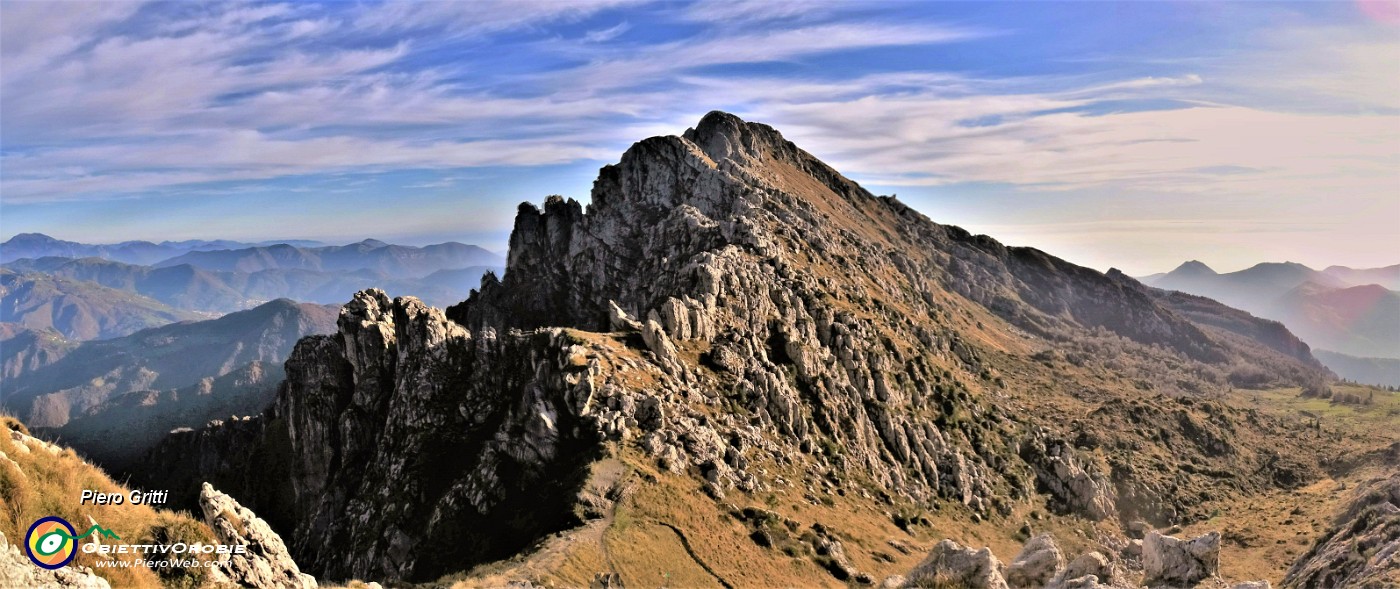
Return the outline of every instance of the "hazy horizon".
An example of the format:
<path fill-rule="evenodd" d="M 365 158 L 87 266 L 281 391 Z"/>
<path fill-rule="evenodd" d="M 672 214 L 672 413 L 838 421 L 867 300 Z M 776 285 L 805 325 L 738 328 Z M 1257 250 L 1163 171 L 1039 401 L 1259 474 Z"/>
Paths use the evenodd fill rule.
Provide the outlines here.
<path fill-rule="evenodd" d="M 674 3 L 606 0 L 594 2 L 140 4 L 0 3 L 0 112 L 0 235 L 34 232 L 86 243 L 199 239 L 305 239 L 348 244 L 368 237 L 414 245 L 454 240 L 504 252 L 516 205 L 555 193 L 585 201 L 597 169 L 646 136 L 681 133 L 711 109 L 775 126 L 789 139 L 878 194 L 894 194 L 933 220 L 1043 251 L 1089 267 L 1146 276 L 1195 258 L 1222 272 L 1285 259 L 1313 266 L 1381 267 L 1396 264 L 1400 233 L 1400 5 L 1384 2 L 1284 3 L 832 3 L 789 5 L 764 2 Z"/>
<path fill-rule="evenodd" d="M 228 241 L 254 244 L 282 241 L 310 241 L 319 242 L 327 246 L 340 246 L 353 244 L 372 239 L 395 245 L 415 246 L 419 247 L 450 242 L 457 242 L 480 247 L 494 253 L 504 256 L 508 253 L 508 229 L 502 233 L 500 238 L 481 242 L 468 240 L 450 235 L 409 237 L 400 239 L 375 236 L 327 238 L 287 237 L 262 239 L 257 238 L 202 237 L 189 239 L 208 241 Z M 1371 266 L 1331 262 L 1323 263 L 1309 263 L 1305 261 L 1280 259 L 1260 260 L 1240 266 L 1222 266 L 1197 258 L 1185 258 L 1169 267 L 1142 273 L 1128 273 L 1137 277 L 1169 272 L 1190 261 L 1197 261 L 1205 264 L 1217 273 L 1224 274 L 1244 270 L 1261 264 L 1294 263 L 1302 264 L 1316 270 L 1323 270 L 1330 266 L 1341 266 L 1356 269 L 1372 269 L 1400 265 L 1400 260 Z M 85 242 L 79 239 L 72 239 L 41 231 L 25 233 L 40 233 L 56 239 L 94 245 L 113 245 L 125 242 L 144 241 L 154 243 L 188 241 L 185 239 L 154 239 L 132 238 L 98 242 Z M 19 234 L 0 236 L 0 242 L 6 241 Z M 1030 244 L 1007 243 L 1006 245 L 1036 247 Z M 1111 266 L 1095 269 L 1106 272 Z M 1077 262 L 1065 257 L 1068 261 Z"/>

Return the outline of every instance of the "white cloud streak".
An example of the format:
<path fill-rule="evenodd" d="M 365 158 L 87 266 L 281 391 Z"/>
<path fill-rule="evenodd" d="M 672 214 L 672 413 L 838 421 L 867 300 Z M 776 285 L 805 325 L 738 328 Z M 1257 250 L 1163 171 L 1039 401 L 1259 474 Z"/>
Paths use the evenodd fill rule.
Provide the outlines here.
<path fill-rule="evenodd" d="M 704 3 L 674 9 L 676 20 L 702 26 L 688 39 L 640 45 L 630 39 L 631 24 L 607 13 L 632 0 L 593 2 L 391 2 L 332 12 L 301 5 L 220 5 L 188 15 L 147 15 L 139 4 L 99 3 L 53 19 L 53 4 L 4 2 L 0 40 L 3 194 L 6 203 L 98 198 L 205 182 L 265 179 L 348 170 L 439 169 L 495 165 L 526 166 L 615 157 L 617 148 L 651 133 L 677 133 L 698 114 L 720 106 L 777 126 L 796 141 L 859 179 L 887 185 L 1013 184 L 1044 191 L 1088 190 L 1262 197 L 1343 194 L 1355 199 L 1393 198 L 1400 163 L 1397 72 L 1400 47 L 1393 35 L 1315 29 L 1277 30 L 1236 59 L 1202 65 L 1198 72 L 1122 78 L 991 78 L 936 71 L 894 71 L 842 78 L 715 74 L 714 66 L 802 61 L 849 50 L 962 43 L 1008 33 L 963 25 L 836 19 L 830 10 L 767 2 Z M 500 58 L 489 39 L 508 30 L 535 34 L 512 48 L 559 64 L 544 73 L 487 71 L 479 61 Z M 571 39 L 549 33 L 547 25 L 595 17 L 603 23 Z M 1306 94 L 1311 108 L 1291 108 L 1259 98 L 1289 95 L 1288 88 Z M 456 60 L 424 57 L 463 39 L 474 39 Z M 1120 101 L 1168 101 L 1178 108 L 1159 110 L 1111 106 Z"/>
<path fill-rule="evenodd" d="M 711 0 L 692 4 L 682 12 L 683 18 L 694 21 L 719 24 L 725 26 L 738 26 L 779 21 L 787 22 L 809 20 L 825 17 L 845 9 L 857 8 L 859 3 L 821 2 L 802 2 L 790 0 Z"/>
<path fill-rule="evenodd" d="M 513 29 L 535 27 L 562 21 L 574 21 L 606 10 L 640 4 L 646 0 L 491 0 L 445 1 L 391 0 L 357 15 L 353 22 L 355 28 L 375 32 L 390 32 L 438 30 L 448 37 L 472 36 Z"/>
<path fill-rule="evenodd" d="M 590 31 L 584 35 L 584 40 L 591 43 L 603 43 L 614 40 L 631 29 L 631 25 L 625 21 L 608 28 Z"/>
<path fill-rule="evenodd" d="M 677 99 L 674 74 L 706 65 L 780 60 L 852 48 L 954 42 L 980 33 L 934 26 L 824 24 L 759 33 L 705 34 L 698 40 L 653 46 L 641 56 L 605 46 L 628 28 L 626 22 L 583 38 L 577 50 L 593 56 L 583 65 L 552 74 L 544 86 L 582 80 L 572 91 L 502 94 L 488 82 L 473 83 L 470 64 L 421 65 L 412 58 L 449 40 L 578 19 L 631 2 L 609 0 L 594 2 L 391 2 L 348 14 L 327 13 L 296 5 L 227 5 L 189 15 L 143 15 L 143 27 L 131 20 L 139 5 L 115 11 L 100 3 L 89 15 L 52 30 L 50 15 L 27 4 L 5 4 L 6 41 L 0 90 L 6 124 L 0 134 L 8 152 L 0 161 L 6 203 L 92 198 L 191 183 L 258 179 L 360 168 L 442 168 L 499 165 L 536 165 L 609 157 L 625 133 L 656 129 L 657 114 Z M 619 88 L 637 80 L 654 80 L 656 90 L 619 92 Z M 10 30 L 36 22 L 43 35 Z M 541 50 L 564 51 L 557 42 Z"/>

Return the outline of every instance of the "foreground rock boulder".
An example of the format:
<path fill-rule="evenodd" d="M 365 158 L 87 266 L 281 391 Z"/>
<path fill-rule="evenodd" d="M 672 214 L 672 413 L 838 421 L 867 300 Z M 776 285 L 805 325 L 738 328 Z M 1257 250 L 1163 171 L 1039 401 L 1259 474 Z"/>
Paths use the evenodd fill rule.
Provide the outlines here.
<path fill-rule="evenodd" d="M 262 520 L 231 497 L 218 491 L 206 483 L 202 488 L 199 501 L 207 524 L 213 529 L 220 544 L 247 546 L 247 554 L 225 555 L 210 571 L 210 580 L 214 585 L 231 584 L 247 587 L 286 589 L 317 589 L 317 583 L 314 578 L 302 572 L 290 556 L 281 538 Z"/>
<path fill-rule="evenodd" d="M 1041 587 L 1047 585 L 1065 565 L 1065 559 L 1049 533 L 1036 536 L 1026 543 L 1019 554 L 1007 569 L 1006 579 L 1009 585 L 1016 588 L 1029 587 Z"/>
<path fill-rule="evenodd" d="M 7 587 L 38 589 L 111 589 L 108 581 L 95 575 L 89 567 L 78 568 L 67 566 L 54 570 L 48 570 L 35 566 L 22 551 L 19 546 L 10 544 L 4 534 L 0 532 L 0 587 Z"/>
<path fill-rule="evenodd" d="M 1214 532 L 1186 541 L 1154 532 L 1147 533 L 1143 546 L 1143 564 L 1145 572 L 1145 584 L 1151 587 L 1163 586 L 1174 587 L 1193 587 L 1205 579 L 1215 576 L 1219 569 L 1220 533 Z"/>
<path fill-rule="evenodd" d="M 1073 587 L 1094 587 L 1100 583 L 1107 584 L 1111 583 L 1115 577 L 1112 565 L 1107 557 L 1097 552 L 1088 552 L 1076 558 L 1067 566 L 1053 585 L 1064 588 Z"/>
<path fill-rule="evenodd" d="M 934 547 L 927 558 L 906 575 L 903 587 L 964 587 L 968 589 L 1008 589 L 1008 585 L 1003 576 L 1003 566 L 987 547 L 975 551 L 950 540 L 943 540 Z"/>

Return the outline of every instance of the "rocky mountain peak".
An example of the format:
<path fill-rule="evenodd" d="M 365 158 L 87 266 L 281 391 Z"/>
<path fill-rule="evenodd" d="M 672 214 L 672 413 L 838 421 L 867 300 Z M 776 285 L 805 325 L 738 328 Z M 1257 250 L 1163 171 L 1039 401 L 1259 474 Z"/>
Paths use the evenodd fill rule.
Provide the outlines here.
<path fill-rule="evenodd" d="M 1190 275 L 1214 275 L 1217 273 L 1211 268 L 1202 262 L 1195 260 L 1190 260 L 1182 264 L 1172 271 L 1170 274 L 1185 276 Z"/>
<path fill-rule="evenodd" d="M 733 161 L 741 164 L 760 165 L 766 160 L 777 158 L 795 159 L 797 148 L 791 143 L 785 140 L 777 130 L 764 124 L 746 122 L 734 115 L 720 111 L 712 111 L 703 117 L 696 127 L 687 130 L 681 137 L 697 146 L 714 162 Z"/>
<path fill-rule="evenodd" d="M 49 243 L 59 241 L 54 238 L 42 233 L 21 233 L 15 235 L 4 243 L 7 245 L 25 243 Z"/>
<path fill-rule="evenodd" d="M 1229 362 L 1250 363 L 1257 355 L 1168 309 L 1138 282 L 1074 265 L 1034 249 L 1010 247 L 928 219 L 891 198 L 876 197 L 765 126 L 713 112 L 683 135 L 644 139 L 599 173 L 589 206 L 556 195 L 518 208 L 504 277 L 487 276 L 467 300 L 443 313 L 412 298 L 363 291 L 342 309 L 336 336 L 302 339 L 286 365 L 287 380 L 264 418 L 234 426 L 228 436 L 255 440 L 231 462 L 282 451 L 272 482 L 227 480 L 219 488 L 259 489 L 246 501 L 264 515 L 294 525 L 293 555 L 318 576 L 426 579 L 483 560 L 506 557 L 546 534 L 603 514 L 626 493 L 596 481 L 599 461 L 620 460 L 657 472 L 653 485 L 681 479 L 716 502 L 780 492 L 819 504 L 818 495 L 877 501 L 886 509 L 949 506 L 977 519 L 1010 517 L 1015 502 L 1042 492 L 1054 510 L 1098 520 L 1137 517 L 1166 522 L 1192 517 L 1200 504 L 1159 496 L 1174 468 L 1109 465 L 1066 430 L 1069 419 L 1041 418 L 1023 403 L 1068 396 L 1046 364 L 1084 373 L 1095 404 L 1129 390 L 1118 411 L 1075 410 L 1105 437 L 1134 429 L 1110 420 L 1129 412 L 1171 430 L 1161 439 L 1212 440 L 1244 418 L 1212 418 L 1211 409 L 1138 398 L 1143 387 L 1179 395 L 1219 388 Z M 1184 450 L 1203 462 L 1254 474 L 1274 468 L 1263 455 L 1233 452 L 1222 442 Z M 838 578 L 860 578 L 833 531 L 816 523 L 806 540 Z M 1154 376 L 1141 384 L 1100 365 L 1100 355 L 1131 360 Z M 175 464 L 184 448 L 234 447 L 190 433 L 154 464 Z"/>
<path fill-rule="evenodd" d="M 755 297 L 748 286 L 770 282 L 729 283 L 735 275 L 793 285 L 801 297 L 855 296 L 868 311 L 884 316 L 894 309 L 926 315 L 947 290 L 987 306 L 1024 327 L 1042 330 L 1063 322 L 1108 328 L 1145 344 L 1169 342 L 1199 358 L 1220 358 L 1218 346 L 1188 323 L 1157 307 L 1135 282 L 1114 279 L 1027 248 L 1009 248 L 985 236 L 973 236 L 958 228 L 938 225 L 894 199 L 875 196 L 784 139 L 772 128 L 716 111 L 682 136 L 653 137 L 633 145 L 617 164 L 602 168 L 586 212 L 577 202 L 553 196 L 543 206 L 521 205 L 512 236 L 507 271 L 500 283 L 489 280 L 475 296 L 449 310 L 449 316 L 471 328 L 561 325 L 593 330 L 607 328 L 611 303 L 638 319 L 660 310 L 669 300 L 720 301 L 733 296 L 728 286 Z M 739 313 L 734 322 L 762 326 L 769 322 L 765 305 Z M 765 342 L 768 328 L 735 327 Z"/>

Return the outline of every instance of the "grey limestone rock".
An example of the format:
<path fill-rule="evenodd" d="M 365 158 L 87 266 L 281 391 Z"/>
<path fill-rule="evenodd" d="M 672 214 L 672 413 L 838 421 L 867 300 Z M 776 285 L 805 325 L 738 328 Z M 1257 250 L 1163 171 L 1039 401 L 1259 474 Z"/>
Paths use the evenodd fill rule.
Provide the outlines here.
<path fill-rule="evenodd" d="M 317 583 L 314 578 L 301 572 L 282 540 L 265 522 L 232 498 L 218 491 L 206 482 L 200 494 L 200 503 L 205 521 L 213 530 L 220 544 L 245 547 L 246 554 L 222 554 L 209 573 L 212 583 L 272 589 L 316 589 Z"/>
<path fill-rule="evenodd" d="M 1150 587 L 1193 587 L 1202 581 L 1215 576 L 1219 571 L 1220 535 L 1217 531 L 1189 540 L 1183 540 L 1153 531 L 1148 533 L 1143 542 L 1143 562 L 1145 574 L 1144 582 Z"/>
<path fill-rule="evenodd" d="M 1307 552 L 1296 561 L 1285 576 L 1281 586 L 1288 589 L 1335 587 L 1400 587 L 1400 474 L 1392 474 L 1387 477 L 1374 479 L 1358 486 L 1346 508 L 1336 519 L 1331 529 Z"/>
<path fill-rule="evenodd" d="M 1041 534 L 1028 541 L 1011 564 L 1004 569 L 988 549 L 974 550 L 945 539 L 936 545 L 925 560 L 904 576 L 887 578 L 882 586 L 917 587 L 1008 587 L 1012 589 L 1172 589 L 1196 587 L 1255 589 L 1269 587 L 1267 580 L 1230 585 L 1216 576 L 1219 565 L 1219 533 L 1211 532 L 1189 542 L 1151 532 L 1146 543 L 1154 560 L 1148 565 L 1142 585 L 1136 584 L 1119 562 L 1097 551 L 1086 552 L 1067 563 L 1050 534 Z"/>
<path fill-rule="evenodd" d="M 1102 520 L 1116 513 L 1116 497 L 1108 477 L 1093 465 L 1080 458 L 1070 445 L 1038 433 L 1035 437 L 1025 442 L 1020 453 L 1034 469 L 1038 482 L 1056 498 L 1065 511 L 1081 514 L 1094 520 Z"/>
<path fill-rule="evenodd" d="M 943 540 L 934 546 L 927 558 L 905 575 L 905 587 L 939 587 L 956 586 L 971 589 L 1008 589 L 1008 585 L 1002 574 L 1003 564 L 986 548 L 975 550 L 964 547 L 950 540 Z"/>
<path fill-rule="evenodd" d="M 77 568 L 70 566 L 49 570 L 35 566 L 23 552 L 20 546 L 10 544 L 4 534 L 0 532 L 0 586 L 33 589 L 110 589 L 110 585 L 106 579 L 96 576 L 90 568 L 86 567 Z"/>
<path fill-rule="evenodd" d="M 1077 557 L 1066 566 L 1062 575 L 1064 579 L 1075 579 L 1087 576 L 1096 577 L 1100 582 L 1109 583 L 1112 578 L 1112 570 L 1110 562 L 1107 557 L 1097 552 L 1088 552 Z"/>
<path fill-rule="evenodd" d="M 1044 533 L 1032 538 L 1025 544 L 1016 558 L 1007 566 L 1006 581 L 1012 588 L 1021 588 L 1044 587 L 1059 574 L 1065 564 L 1064 557 L 1050 534 Z"/>

